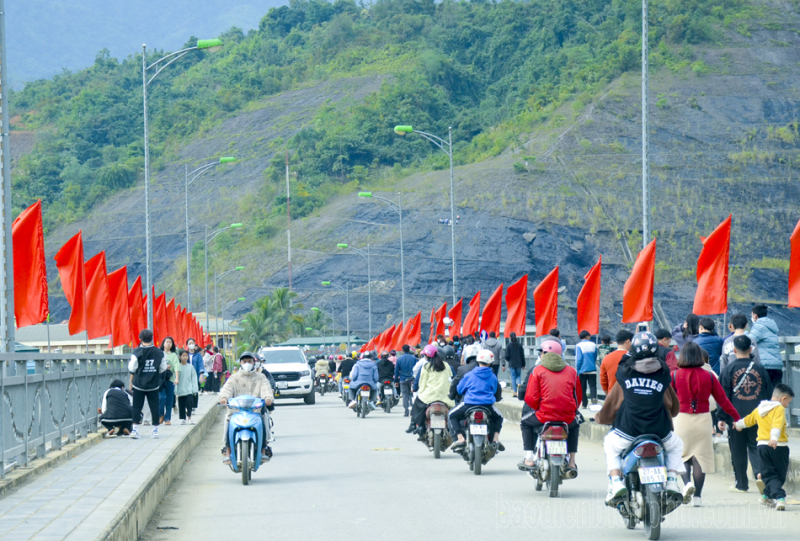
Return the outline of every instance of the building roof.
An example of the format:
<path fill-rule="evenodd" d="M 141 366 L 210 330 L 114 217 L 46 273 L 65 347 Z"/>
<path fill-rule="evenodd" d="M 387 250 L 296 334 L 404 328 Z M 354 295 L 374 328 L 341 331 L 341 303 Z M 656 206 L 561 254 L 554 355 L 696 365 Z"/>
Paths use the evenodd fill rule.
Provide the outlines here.
<path fill-rule="evenodd" d="M 86 331 L 70 336 L 67 324 L 50 324 L 49 329 L 50 339 L 51 343 L 61 345 L 82 344 L 86 343 Z M 44 324 L 36 325 L 23 327 L 16 330 L 16 339 L 23 344 L 48 343 L 48 326 Z M 108 345 L 109 340 L 108 336 L 88 340 L 90 344 Z"/>
<path fill-rule="evenodd" d="M 219 318 L 210 315 L 206 332 L 212 334 L 229 334 L 245 330 L 240 325 L 234 324 L 235 320 Z M 199 323 L 204 327 L 206 327 L 206 317 L 205 313 L 195 313 L 194 316 Z"/>
<path fill-rule="evenodd" d="M 327 345 L 347 343 L 347 335 L 341 335 L 337 336 L 319 337 L 321 336 L 291 338 L 281 343 L 273 345 L 280 346 L 323 346 Z M 349 344 L 363 344 L 367 342 L 354 335 L 351 334 Z"/>

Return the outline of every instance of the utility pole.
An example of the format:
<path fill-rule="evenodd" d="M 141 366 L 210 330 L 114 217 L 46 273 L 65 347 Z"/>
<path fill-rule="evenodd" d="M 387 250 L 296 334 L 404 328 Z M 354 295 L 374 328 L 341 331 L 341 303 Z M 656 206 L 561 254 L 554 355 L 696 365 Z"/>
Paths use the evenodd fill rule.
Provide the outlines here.
<path fill-rule="evenodd" d="M 291 235 L 290 196 L 290 184 L 289 161 L 288 149 L 285 154 L 286 191 L 287 209 L 287 236 L 288 248 L 287 252 L 288 262 L 288 269 L 289 289 L 291 292 L 292 286 L 291 250 Z"/>
<path fill-rule="evenodd" d="M 643 247 L 646 247 L 650 240 L 650 202 L 649 179 L 649 144 L 648 121 L 648 0 L 642 0 L 642 117 L 642 198 L 643 228 L 642 232 L 643 238 Z"/>
<path fill-rule="evenodd" d="M 14 290 L 14 275 L 12 233 L 12 221 L 9 134 L 8 101 L 6 89 L 8 84 L 7 75 L 6 34 L 4 0 L 0 0 L 0 127 L 1 131 L 0 136 L 0 227 L 2 227 L 3 241 L 0 245 L 0 256 L 2 267 L 0 274 L 0 353 L 13 353 L 15 349 Z"/>

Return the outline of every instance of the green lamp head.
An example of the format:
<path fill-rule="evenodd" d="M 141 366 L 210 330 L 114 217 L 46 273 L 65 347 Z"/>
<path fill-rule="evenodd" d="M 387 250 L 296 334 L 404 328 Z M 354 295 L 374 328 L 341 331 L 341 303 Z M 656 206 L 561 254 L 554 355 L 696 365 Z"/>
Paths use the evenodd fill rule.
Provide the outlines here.
<path fill-rule="evenodd" d="M 246 268 L 243 266 L 238 266 L 237 268 L 236 266 L 234 270 L 239 271 L 243 270 Z"/>
<path fill-rule="evenodd" d="M 338 246 L 336 247 L 344 249 L 348 248 L 348 244 L 344 243 L 340 243 L 336 245 Z"/>
<path fill-rule="evenodd" d="M 241 223 L 233 223 L 229 226 L 232 228 L 239 228 L 243 227 L 243 224 Z"/>
<path fill-rule="evenodd" d="M 359 192 L 358 195 L 360 197 L 370 198 L 372 197 L 372 193 L 370 192 Z"/>
<path fill-rule="evenodd" d="M 216 38 L 214 39 L 208 39 L 198 40 L 197 45 L 198 49 L 206 50 L 209 52 L 217 52 L 222 49 L 223 45 L 222 41 Z"/>
<path fill-rule="evenodd" d="M 412 126 L 408 125 L 398 125 L 394 127 L 394 132 L 398 135 L 403 136 L 408 133 L 412 133 L 414 131 L 413 130 Z"/>
<path fill-rule="evenodd" d="M 324 286 L 330 286 L 331 284 L 331 282 L 329 281 L 323 281 L 322 284 Z"/>
<path fill-rule="evenodd" d="M 241 302 L 246 301 L 246 298 L 244 297 L 239 297 L 241 298 L 236 299 Z"/>
<path fill-rule="evenodd" d="M 222 157 L 219 159 L 219 163 L 222 164 L 232 163 L 237 161 L 237 157 Z"/>

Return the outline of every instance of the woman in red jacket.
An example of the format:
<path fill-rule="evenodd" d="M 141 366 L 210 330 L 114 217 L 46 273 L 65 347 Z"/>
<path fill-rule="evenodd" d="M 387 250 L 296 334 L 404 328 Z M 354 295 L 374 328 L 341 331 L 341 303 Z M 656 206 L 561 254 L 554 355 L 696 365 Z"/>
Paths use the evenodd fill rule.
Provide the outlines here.
<path fill-rule="evenodd" d="M 705 363 L 701 348 L 691 341 L 682 348 L 678 361 L 678 370 L 672 373 L 672 385 L 676 392 L 680 403 L 680 413 L 674 420 L 675 433 L 684 441 L 683 458 L 686 468 L 686 473 L 682 475 L 685 485 L 689 484 L 693 476 L 695 492 L 691 502 L 694 507 L 701 506 L 701 495 L 706 472 L 714 473 L 714 459 L 712 435 L 709 428 L 713 423 L 709 404 L 711 395 L 726 413 L 735 419 L 739 418 L 738 412 L 734 408 L 714 374 L 703 367 Z"/>

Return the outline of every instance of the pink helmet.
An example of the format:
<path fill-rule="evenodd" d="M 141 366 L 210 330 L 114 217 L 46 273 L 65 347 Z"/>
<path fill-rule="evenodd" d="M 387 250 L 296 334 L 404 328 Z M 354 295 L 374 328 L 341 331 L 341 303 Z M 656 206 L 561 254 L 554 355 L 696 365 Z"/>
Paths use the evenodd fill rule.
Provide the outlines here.
<path fill-rule="evenodd" d="M 430 358 L 431 358 L 435 357 L 438 353 L 438 348 L 433 344 L 427 344 L 423 349 L 422 353 L 426 356 Z"/>
<path fill-rule="evenodd" d="M 554 353 L 558 355 L 562 355 L 562 346 L 560 342 L 556 340 L 545 340 L 541 345 L 543 353 Z"/>

